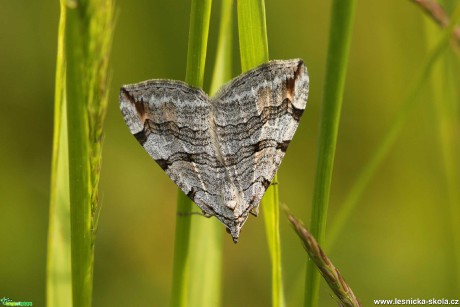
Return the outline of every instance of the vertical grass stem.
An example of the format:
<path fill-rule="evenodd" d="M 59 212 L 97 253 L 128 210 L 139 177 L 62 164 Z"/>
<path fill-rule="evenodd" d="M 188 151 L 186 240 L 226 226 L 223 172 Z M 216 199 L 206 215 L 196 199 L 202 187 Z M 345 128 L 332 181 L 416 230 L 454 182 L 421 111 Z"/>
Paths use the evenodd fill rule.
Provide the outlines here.
<path fill-rule="evenodd" d="M 348 62 L 348 58 L 351 42 L 352 27 L 354 18 L 355 8 L 355 0 L 334 0 L 332 6 L 331 21 L 325 83 L 323 93 L 323 100 L 318 148 L 317 166 L 312 205 L 311 232 L 321 246 L 324 244 L 327 215 L 332 174 L 340 116 L 344 88 Z M 318 302 L 319 284 L 319 274 L 311 260 L 307 264 L 307 269 L 305 291 L 305 306 L 310 307 L 317 306 Z"/>

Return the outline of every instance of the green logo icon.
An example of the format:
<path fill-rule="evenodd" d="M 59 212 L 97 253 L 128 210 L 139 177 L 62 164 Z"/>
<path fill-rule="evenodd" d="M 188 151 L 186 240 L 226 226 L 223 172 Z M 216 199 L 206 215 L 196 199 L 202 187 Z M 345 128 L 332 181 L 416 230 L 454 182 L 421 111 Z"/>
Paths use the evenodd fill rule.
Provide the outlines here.
<path fill-rule="evenodd" d="M 0 299 L 0 303 L 1 302 L 3 306 L 33 306 L 33 303 L 31 302 L 26 302 L 14 301 L 8 298 L 4 297 Z"/>

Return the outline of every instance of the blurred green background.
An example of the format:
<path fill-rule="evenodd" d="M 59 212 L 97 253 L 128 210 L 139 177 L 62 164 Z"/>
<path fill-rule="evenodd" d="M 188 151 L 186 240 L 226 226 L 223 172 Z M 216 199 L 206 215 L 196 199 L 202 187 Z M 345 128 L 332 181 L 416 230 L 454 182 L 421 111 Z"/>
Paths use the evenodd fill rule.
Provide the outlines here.
<path fill-rule="evenodd" d="M 118 91 L 121 85 L 153 78 L 185 79 L 185 72 L 190 1 L 165 1 L 117 0 L 118 15 L 113 46 L 111 96 L 105 127 L 101 185 L 102 207 L 95 249 L 94 306 L 166 306 L 170 295 L 177 191 L 175 186 L 140 146 L 125 125 L 118 108 Z M 413 111 L 390 153 L 376 173 L 358 205 L 329 254 L 364 305 L 372 305 L 372 299 L 399 298 L 460 298 L 458 270 L 455 264 L 449 193 L 444 168 L 436 105 L 444 103 L 434 93 L 428 81 L 417 97 L 421 103 Z M 19 301 L 32 301 L 35 306 L 45 306 L 45 280 L 51 150 L 53 119 L 53 95 L 59 7 L 57 0 L 29 1 L 0 1 L 0 82 L 2 90 L 0 132 L 0 295 Z M 358 1 L 334 172 L 329 222 L 332 226 L 334 216 L 360 172 L 387 131 L 393 118 L 397 115 L 412 83 L 441 32 L 411 1 Z M 303 58 L 309 70 L 311 83 L 307 110 L 278 174 L 281 201 L 308 224 L 317 150 L 316 145 L 325 66 L 331 1 L 266 0 L 268 39 L 271 59 Z M 262 217 L 250 217 L 236 246 L 227 235 L 224 249 L 223 288 L 224 306 L 270 306 L 270 267 Z M 288 306 L 302 305 L 306 253 L 283 215 L 281 231 L 285 292 Z M 218 29 L 219 0 L 214 3 L 204 89 L 209 85 Z M 458 53 L 444 55 L 449 59 L 449 69 L 458 80 L 460 70 Z M 320 306 L 335 306 L 335 301 L 323 283 Z M 235 27 L 234 76 L 240 73 L 237 37 Z M 452 145 L 458 149 L 460 140 L 457 136 Z M 453 86 L 454 94 L 459 97 L 458 87 Z M 458 120 L 455 131 L 460 134 Z"/>

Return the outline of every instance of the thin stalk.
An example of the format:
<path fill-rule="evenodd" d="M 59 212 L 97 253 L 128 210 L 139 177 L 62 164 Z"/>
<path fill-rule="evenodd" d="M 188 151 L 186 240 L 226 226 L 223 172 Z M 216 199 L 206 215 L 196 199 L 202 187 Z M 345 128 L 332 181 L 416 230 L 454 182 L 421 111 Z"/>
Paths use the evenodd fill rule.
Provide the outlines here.
<path fill-rule="evenodd" d="M 214 95 L 223 84 L 229 81 L 232 77 L 232 59 L 233 37 L 233 0 L 222 0 L 221 5 L 221 13 L 219 33 L 217 46 L 216 57 L 213 72 L 213 78 L 211 82 L 209 94 Z"/>
<path fill-rule="evenodd" d="M 329 45 L 327 61 L 325 86 L 323 92 L 323 99 L 318 150 L 317 166 L 312 205 L 311 232 L 320 245 L 324 245 L 326 224 L 331 182 L 336 145 L 346 73 L 347 72 L 348 58 L 351 42 L 352 27 L 354 18 L 356 0 L 335 0 L 332 5 L 331 24 L 329 35 Z M 320 276 L 313 262 L 309 260 L 307 267 L 305 297 L 305 306 L 311 307 L 318 305 L 319 281 Z"/>
<path fill-rule="evenodd" d="M 265 11 L 265 5 L 264 0 L 248 0 L 244 1 L 237 1 L 238 26 L 241 64 L 242 70 L 244 72 L 261 64 L 269 61 L 268 44 Z"/>
<path fill-rule="evenodd" d="M 277 178 L 276 174 L 272 182 L 277 183 L 269 187 L 261 203 L 263 211 L 268 245 L 271 258 L 272 270 L 272 306 L 277 307 L 282 307 L 286 305 L 285 300 L 282 273 L 281 250 L 281 245 L 279 229 L 279 216 L 280 212 L 279 207 L 279 198 L 277 182 Z"/>
<path fill-rule="evenodd" d="M 200 218 L 195 218 L 191 226 L 191 234 L 190 243 L 193 248 L 190 259 L 191 267 L 190 277 L 192 281 L 190 292 L 190 306 L 212 307 L 221 305 L 222 301 L 221 297 L 222 287 L 221 277 L 222 271 L 222 245 L 224 232 L 222 228 L 222 224 L 215 218 L 208 219 Z M 217 47 L 216 58 L 214 66 L 209 95 L 213 95 L 221 86 L 232 78 L 232 14 L 233 0 L 222 0 L 221 4 L 220 21 L 220 26 Z"/>
<path fill-rule="evenodd" d="M 203 84 L 206 54 L 212 0 L 193 0 L 191 6 L 191 13 L 189 31 L 186 77 L 186 82 L 193 86 L 202 88 Z M 176 225 L 174 255 L 173 266 L 173 281 L 170 305 L 174 307 L 179 306 L 189 306 L 190 272 L 190 253 L 192 252 L 190 248 L 190 229 L 191 221 L 190 216 L 181 215 L 177 217 Z M 177 205 L 177 213 L 192 211 L 192 201 L 179 190 Z"/>
<path fill-rule="evenodd" d="M 70 243 L 70 225 L 69 174 L 67 126 L 67 119 L 65 93 L 66 76 L 65 65 L 65 33 L 66 15 L 65 2 L 60 0 L 60 16 L 58 33 L 57 59 L 56 63 L 54 115 L 54 128 L 52 158 L 51 177 L 49 225 L 48 238 L 47 267 L 47 307 L 72 306 L 72 283 L 71 266 Z"/>
<path fill-rule="evenodd" d="M 246 0 L 237 2 L 239 38 L 241 60 L 241 64 L 243 72 L 269 61 L 265 11 L 265 4 L 263 0 Z M 279 210 L 278 185 L 272 185 L 268 189 L 261 203 L 264 215 L 268 245 L 271 258 L 272 272 L 272 306 L 276 307 L 285 306 L 285 302 L 282 278 L 281 253 L 279 230 Z M 277 183 L 277 175 L 272 181 Z"/>
<path fill-rule="evenodd" d="M 189 34 L 186 76 L 186 82 L 193 86 L 202 88 L 203 86 L 205 65 L 207 46 L 212 0 L 192 0 Z"/>

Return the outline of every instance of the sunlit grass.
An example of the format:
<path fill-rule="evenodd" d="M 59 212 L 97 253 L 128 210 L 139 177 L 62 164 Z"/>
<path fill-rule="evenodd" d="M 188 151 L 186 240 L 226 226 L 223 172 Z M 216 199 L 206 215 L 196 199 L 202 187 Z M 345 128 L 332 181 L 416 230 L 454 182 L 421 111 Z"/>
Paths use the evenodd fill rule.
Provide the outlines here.
<path fill-rule="evenodd" d="M 185 81 L 189 84 L 199 88 L 203 87 L 204 72 L 205 66 L 208 37 L 211 8 L 212 0 L 193 0 L 191 6 L 187 58 L 186 76 Z M 173 280 L 170 306 L 198 306 L 190 300 L 189 294 L 191 283 L 196 281 L 191 279 L 197 276 L 190 277 L 190 259 L 194 257 L 192 254 L 206 252 L 190 247 L 190 239 L 191 219 L 190 215 L 181 215 L 177 217 L 176 226 L 173 269 Z M 192 212 L 193 203 L 180 189 L 178 192 L 177 213 Z"/>
<path fill-rule="evenodd" d="M 73 1 L 61 1 L 61 13 L 56 80 L 55 125 L 51 190 L 50 223 L 48 266 L 48 306 L 70 305 L 69 299 L 73 300 L 73 306 L 91 306 L 92 296 L 94 245 L 94 236 L 97 225 L 99 203 L 98 196 L 98 188 L 100 172 L 102 140 L 102 129 L 108 98 L 108 61 L 111 47 L 114 17 L 112 0 Z M 55 271 L 67 272 L 69 263 L 71 267 L 71 279 L 72 291 L 70 296 L 67 288 L 61 288 L 58 284 L 71 285 L 66 275 L 60 276 L 56 281 Z M 66 232 L 61 230 L 70 223 L 70 263 Z M 68 213 L 69 207 L 70 200 L 70 217 Z"/>
<path fill-rule="evenodd" d="M 52 159 L 50 193 L 50 204 L 47 257 L 47 307 L 72 306 L 72 288 L 70 237 L 70 204 L 68 171 L 69 167 L 68 158 L 67 115 L 65 88 L 66 81 L 65 76 L 65 50 L 64 45 L 66 18 L 65 2 L 60 0 L 60 7 L 61 11 L 59 23 L 56 67 L 54 109 L 54 129 Z"/>
<path fill-rule="evenodd" d="M 245 1 L 238 1 L 237 9 L 241 64 L 243 72 L 269 61 L 267 32 L 266 28 L 265 5 L 264 0 L 249 0 Z M 260 206 L 262 207 L 265 223 L 267 240 L 271 259 L 272 285 L 272 306 L 276 307 L 285 306 L 282 272 L 281 254 L 279 230 L 279 209 L 278 184 L 269 187 L 262 200 Z M 272 182 L 277 182 L 276 174 Z"/>
<path fill-rule="evenodd" d="M 230 240 L 229 236 L 223 237 L 226 235 L 222 223 L 216 218 L 208 218 L 196 217 L 192 219 L 190 244 L 195 251 L 191 251 L 190 266 L 190 277 L 193 281 L 190 286 L 190 306 L 214 307 L 222 305 L 222 270 L 223 240 Z M 212 97 L 223 84 L 231 79 L 232 75 L 232 55 L 233 45 L 232 34 L 233 0 L 222 0 L 219 18 L 220 21 L 216 57 L 214 64 L 209 93 Z"/>
<path fill-rule="evenodd" d="M 312 234 L 320 245 L 325 244 L 325 234 L 330 192 L 336 146 L 344 88 L 347 69 L 355 7 L 356 2 L 352 0 L 334 0 L 332 6 L 331 23 L 329 35 L 329 42 L 326 69 L 326 73 L 320 122 L 320 132 L 318 146 L 316 173 L 313 196 L 310 228 Z M 318 305 L 319 282 L 320 277 L 313 261 L 308 261 L 307 266 L 305 292 L 305 306 L 312 307 Z"/>

